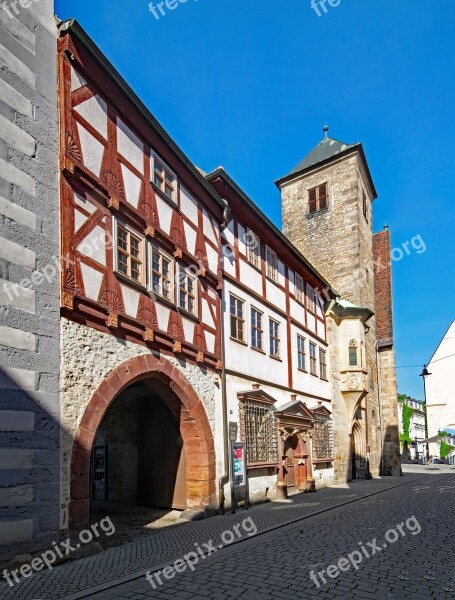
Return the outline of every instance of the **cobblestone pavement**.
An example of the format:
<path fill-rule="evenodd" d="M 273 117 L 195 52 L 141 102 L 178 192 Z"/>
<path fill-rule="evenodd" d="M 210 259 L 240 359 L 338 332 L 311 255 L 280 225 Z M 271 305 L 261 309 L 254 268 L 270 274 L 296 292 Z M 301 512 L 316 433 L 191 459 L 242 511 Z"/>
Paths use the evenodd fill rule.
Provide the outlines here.
<path fill-rule="evenodd" d="M 432 598 L 454 598 L 450 589 L 455 589 L 453 551 L 455 524 L 455 470 L 432 470 L 422 468 L 409 468 L 402 479 L 385 478 L 334 487 L 317 493 L 295 497 L 290 501 L 263 505 L 232 515 L 221 516 L 161 531 L 128 545 L 110 549 L 102 554 L 62 565 L 50 571 L 39 573 L 10 589 L 6 583 L 0 584 L 1 599 L 53 600 L 91 597 L 96 600 L 114 600 L 151 598 L 201 600 L 220 600 L 233 598 L 270 600 L 280 598 L 381 598 L 425 600 Z M 217 546 L 222 534 L 247 518 L 252 517 L 260 535 L 248 538 L 245 531 L 239 542 L 201 561 L 194 572 L 182 573 L 154 589 L 141 573 L 172 561 L 212 539 Z M 422 528 L 421 534 L 401 536 L 393 546 L 362 562 L 357 572 L 352 569 L 318 588 L 309 577 L 310 569 L 320 571 L 359 547 L 358 542 L 371 542 L 375 537 L 383 541 L 386 531 L 415 515 Z M 104 585 L 111 586 L 104 591 L 97 591 Z M 304 518 L 287 526 L 288 521 Z"/>

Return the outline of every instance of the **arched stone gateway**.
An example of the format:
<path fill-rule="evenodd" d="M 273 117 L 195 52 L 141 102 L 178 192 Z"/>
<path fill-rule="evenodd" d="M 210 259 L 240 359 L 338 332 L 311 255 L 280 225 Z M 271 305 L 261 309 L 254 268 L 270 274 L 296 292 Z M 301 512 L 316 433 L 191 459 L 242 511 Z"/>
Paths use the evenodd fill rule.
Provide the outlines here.
<path fill-rule="evenodd" d="M 83 527 L 89 522 L 90 468 L 91 454 L 96 434 L 109 407 L 120 394 L 134 384 L 141 382 L 159 388 L 170 411 L 175 415 L 178 408 L 180 433 L 183 440 L 186 460 L 186 491 L 188 508 L 197 508 L 214 507 L 216 502 L 216 474 L 214 441 L 212 431 L 204 408 L 198 396 L 191 385 L 182 373 L 163 357 L 157 358 L 151 354 L 134 358 L 122 364 L 109 373 L 92 397 L 85 410 L 76 432 L 72 451 L 69 518 L 71 528 Z"/>

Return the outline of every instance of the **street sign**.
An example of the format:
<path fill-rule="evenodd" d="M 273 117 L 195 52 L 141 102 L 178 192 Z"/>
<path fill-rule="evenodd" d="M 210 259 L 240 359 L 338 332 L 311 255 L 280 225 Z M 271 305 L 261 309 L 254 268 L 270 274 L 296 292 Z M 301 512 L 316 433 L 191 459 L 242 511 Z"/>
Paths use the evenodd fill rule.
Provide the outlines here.
<path fill-rule="evenodd" d="M 236 422 L 229 422 L 229 441 L 232 442 L 236 442 L 238 433 L 238 426 Z"/>

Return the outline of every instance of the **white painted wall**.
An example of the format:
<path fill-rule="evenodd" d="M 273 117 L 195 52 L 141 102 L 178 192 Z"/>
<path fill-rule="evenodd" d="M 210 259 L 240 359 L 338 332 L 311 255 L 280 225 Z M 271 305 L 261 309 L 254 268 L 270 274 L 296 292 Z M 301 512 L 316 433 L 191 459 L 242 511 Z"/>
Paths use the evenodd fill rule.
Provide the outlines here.
<path fill-rule="evenodd" d="M 431 437 L 438 434 L 438 432 L 447 429 L 455 429 L 455 320 L 449 328 L 435 353 L 432 358 L 428 366 L 428 371 L 432 374 L 426 378 L 427 419 L 428 423 L 428 436 Z M 439 451 L 438 444 L 429 444 L 429 453 L 434 456 L 439 456 Z"/>

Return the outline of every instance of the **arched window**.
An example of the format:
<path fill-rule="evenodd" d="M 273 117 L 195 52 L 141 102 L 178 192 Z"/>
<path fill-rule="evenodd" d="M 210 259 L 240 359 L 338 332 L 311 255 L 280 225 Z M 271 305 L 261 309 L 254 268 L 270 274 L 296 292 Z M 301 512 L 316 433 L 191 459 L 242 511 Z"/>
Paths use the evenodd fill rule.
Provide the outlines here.
<path fill-rule="evenodd" d="M 358 345 L 356 341 L 352 339 L 349 345 L 349 365 L 352 366 L 358 366 Z"/>

